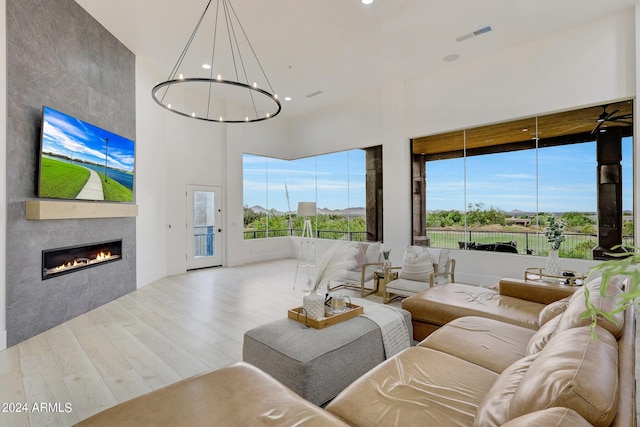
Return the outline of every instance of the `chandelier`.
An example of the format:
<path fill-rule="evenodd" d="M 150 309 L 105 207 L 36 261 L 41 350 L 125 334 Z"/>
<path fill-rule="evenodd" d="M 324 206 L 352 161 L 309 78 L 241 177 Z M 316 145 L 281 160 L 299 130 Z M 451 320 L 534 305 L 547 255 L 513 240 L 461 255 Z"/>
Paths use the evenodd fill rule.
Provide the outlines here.
<path fill-rule="evenodd" d="M 276 116 L 281 110 L 281 104 L 264 71 L 230 0 L 216 0 L 215 13 L 208 14 L 212 0 L 208 0 L 204 10 L 167 80 L 156 84 L 152 90 L 152 97 L 163 108 L 180 115 L 206 121 L 226 123 L 241 123 L 263 121 Z M 208 37 L 212 38 L 212 44 L 206 44 Z M 202 48 L 205 43 L 208 49 Z"/>

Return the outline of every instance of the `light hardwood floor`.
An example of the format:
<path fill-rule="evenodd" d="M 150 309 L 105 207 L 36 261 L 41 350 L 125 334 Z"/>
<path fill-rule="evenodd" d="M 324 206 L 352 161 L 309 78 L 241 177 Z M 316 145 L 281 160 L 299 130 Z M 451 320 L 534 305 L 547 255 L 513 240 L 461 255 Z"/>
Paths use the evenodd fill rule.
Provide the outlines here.
<path fill-rule="evenodd" d="M 285 259 L 236 267 L 198 270 L 162 279 L 12 347 L 0 352 L 0 404 L 0 426 L 67 426 L 118 403 L 194 375 L 224 366 L 242 359 L 242 344 L 244 333 L 251 328 L 286 316 L 287 309 L 301 305 L 306 285 L 306 271 L 300 270 L 295 291 L 293 287 L 296 268 L 295 259 Z M 380 297 L 372 296 L 366 299 L 381 301 Z M 343 292 L 355 296 L 355 290 Z M 40 403 L 46 403 L 48 407 L 40 409 Z"/>
<path fill-rule="evenodd" d="M 12 347 L 0 352 L 0 422 L 0 426 L 67 426 L 111 406 L 185 378 L 241 360 L 243 335 L 251 328 L 286 316 L 287 309 L 301 305 L 305 288 L 306 271 L 298 277 L 298 287 L 293 289 L 296 261 L 291 258 L 236 267 L 199 270 L 162 279 Z M 381 298 L 374 295 L 366 299 L 379 302 Z M 356 291 L 344 291 L 348 295 L 357 296 Z"/>

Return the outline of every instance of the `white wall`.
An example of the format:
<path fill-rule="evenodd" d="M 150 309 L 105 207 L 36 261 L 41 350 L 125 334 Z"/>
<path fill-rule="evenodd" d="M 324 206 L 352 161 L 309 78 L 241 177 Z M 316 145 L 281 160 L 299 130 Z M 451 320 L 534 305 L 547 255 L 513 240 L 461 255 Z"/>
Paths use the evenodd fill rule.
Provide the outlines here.
<path fill-rule="evenodd" d="M 224 141 L 224 134 L 226 125 L 195 120 L 177 115 L 167 111 L 163 111 L 163 119 L 166 123 L 166 178 L 164 182 L 166 194 L 167 236 L 167 264 L 168 274 L 178 274 L 186 271 L 186 259 L 185 255 L 187 242 L 186 223 L 186 192 L 188 184 L 201 185 L 221 186 L 225 192 L 224 178 L 225 174 Z"/>
<path fill-rule="evenodd" d="M 7 208 L 6 199 L 6 126 L 7 108 L 6 101 L 7 97 L 6 42 L 6 0 L 0 0 L 0 41 L 0 80 L 0 172 L 0 246 L 5 254 L 7 248 L 6 233 L 6 212 Z M 6 322 L 6 256 L 0 256 L 0 350 L 6 348 L 7 339 Z"/>
<path fill-rule="evenodd" d="M 635 97 L 635 34 L 633 13 L 626 12 L 575 28 L 468 63 L 461 62 L 440 73 L 408 82 L 407 88 L 408 136 L 416 137 L 520 118 Z"/>
<path fill-rule="evenodd" d="M 167 253 L 167 195 L 165 183 L 167 168 L 166 112 L 153 101 L 150 95 L 151 88 L 157 83 L 153 72 L 145 58 L 139 55 L 136 59 L 136 202 L 140 208 L 136 223 L 136 248 L 137 288 L 142 287 L 167 275 L 167 265 L 165 261 Z"/>

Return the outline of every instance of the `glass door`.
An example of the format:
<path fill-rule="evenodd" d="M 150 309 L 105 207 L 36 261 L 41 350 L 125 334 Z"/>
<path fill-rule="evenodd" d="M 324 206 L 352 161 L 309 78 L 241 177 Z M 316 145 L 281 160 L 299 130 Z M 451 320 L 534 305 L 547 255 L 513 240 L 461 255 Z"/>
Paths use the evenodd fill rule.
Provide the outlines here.
<path fill-rule="evenodd" d="M 195 269 L 222 265 L 223 240 L 220 235 L 222 227 L 221 187 L 193 185 L 187 185 L 187 269 Z"/>

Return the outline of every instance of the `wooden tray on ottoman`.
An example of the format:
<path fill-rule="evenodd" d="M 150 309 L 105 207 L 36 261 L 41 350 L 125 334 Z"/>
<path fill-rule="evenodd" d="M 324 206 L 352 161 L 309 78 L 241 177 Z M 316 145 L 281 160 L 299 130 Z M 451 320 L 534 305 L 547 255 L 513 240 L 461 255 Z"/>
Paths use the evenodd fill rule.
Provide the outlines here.
<path fill-rule="evenodd" d="M 348 310 L 338 314 L 327 314 L 325 318 L 317 319 L 307 317 L 301 307 L 294 308 L 288 310 L 288 318 L 292 319 L 317 329 L 322 329 L 352 318 L 356 317 L 364 313 L 364 307 L 349 303 L 347 304 Z"/>

